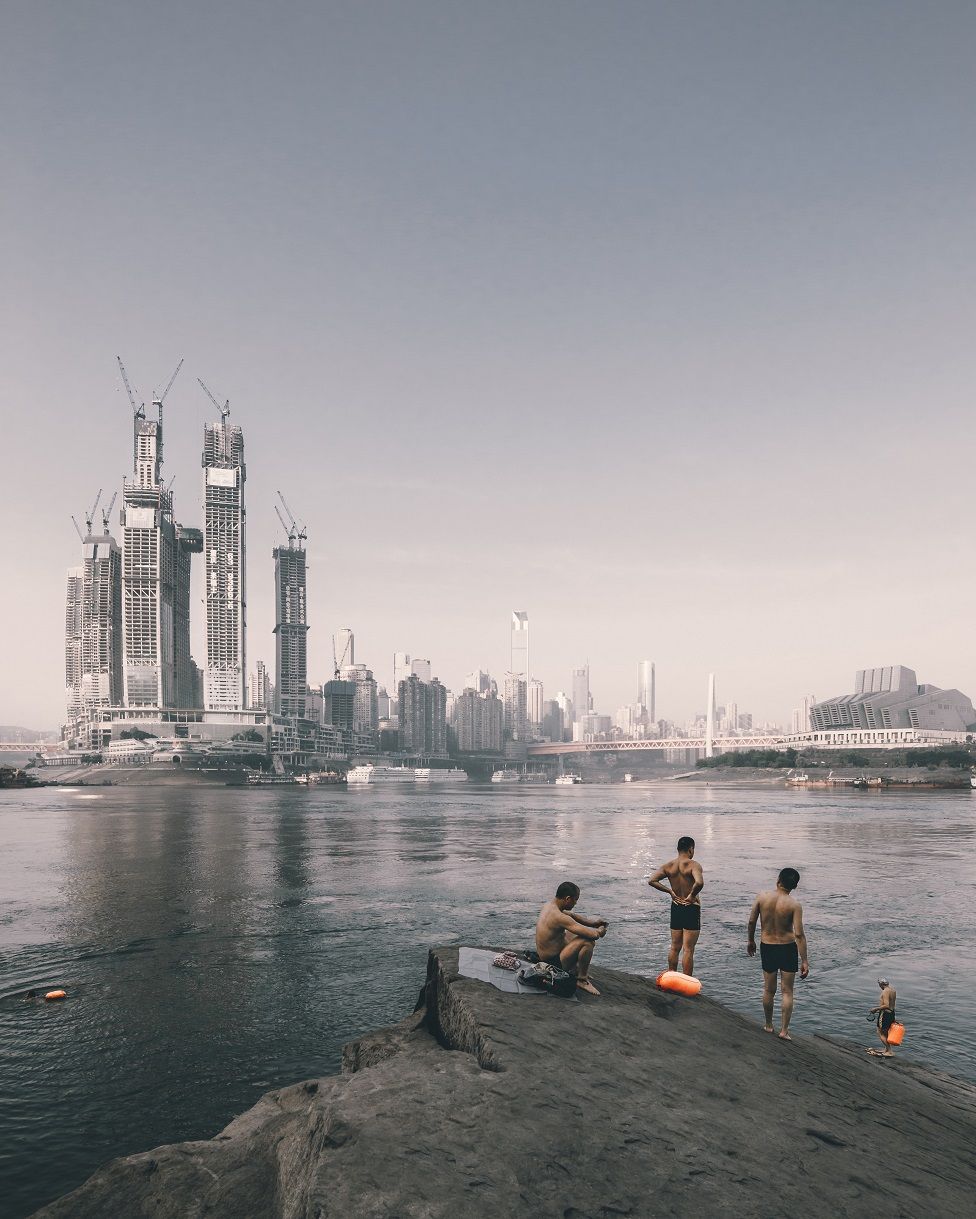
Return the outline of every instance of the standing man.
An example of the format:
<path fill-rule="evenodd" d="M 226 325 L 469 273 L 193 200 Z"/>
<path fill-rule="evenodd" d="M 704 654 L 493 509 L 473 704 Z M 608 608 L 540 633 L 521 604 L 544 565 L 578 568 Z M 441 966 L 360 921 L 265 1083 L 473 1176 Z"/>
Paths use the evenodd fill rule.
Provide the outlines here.
<path fill-rule="evenodd" d="M 799 872 L 792 868 L 784 868 L 779 874 L 775 890 L 759 893 L 749 916 L 747 952 L 750 957 L 756 954 L 755 932 L 757 921 L 761 919 L 761 935 L 760 952 L 764 978 L 763 1007 L 765 1019 L 764 1030 L 773 1033 L 773 1011 L 778 974 L 782 979 L 781 1020 L 780 1039 L 791 1041 L 788 1030 L 793 1008 L 794 981 L 798 967 L 802 979 L 809 975 L 806 937 L 802 926 L 802 906 L 791 895 L 799 882 Z"/>
<path fill-rule="evenodd" d="M 700 936 L 701 914 L 699 895 L 704 886 L 703 869 L 694 858 L 695 843 L 693 838 L 684 835 L 677 843 L 677 856 L 657 870 L 648 880 L 648 885 L 671 897 L 670 918 L 671 944 L 668 956 L 668 969 L 677 971 L 680 952 L 683 973 L 693 975 L 695 947 Z M 668 882 L 667 886 L 661 883 L 665 878 Z"/>
<path fill-rule="evenodd" d="M 596 919 L 570 914 L 579 899 L 580 889 L 574 882 L 564 881 L 558 886 L 554 898 L 543 905 L 538 918 L 536 932 L 536 949 L 541 961 L 575 973 L 577 988 L 596 996 L 600 993 L 589 978 L 589 967 L 596 941 L 605 935 L 609 925 L 606 919 Z"/>
<path fill-rule="evenodd" d="M 881 989 L 881 995 L 880 1006 L 870 1009 L 870 1014 L 877 1014 L 877 1029 L 879 1037 L 884 1046 L 883 1052 L 869 1047 L 868 1052 L 875 1056 L 894 1057 L 888 1038 L 888 1033 L 895 1020 L 896 991 L 884 977 L 878 979 L 878 984 Z"/>

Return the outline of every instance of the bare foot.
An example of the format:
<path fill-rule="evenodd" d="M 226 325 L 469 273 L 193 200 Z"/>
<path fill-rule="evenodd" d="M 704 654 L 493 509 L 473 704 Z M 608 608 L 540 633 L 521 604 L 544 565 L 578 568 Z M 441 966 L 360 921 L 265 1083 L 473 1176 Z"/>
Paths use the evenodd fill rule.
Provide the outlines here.
<path fill-rule="evenodd" d="M 772 1025 L 763 1025 L 763 1031 L 771 1034 L 775 1031 Z"/>
<path fill-rule="evenodd" d="M 601 993 L 599 991 L 588 978 L 577 978 L 577 989 L 581 989 L 587 993 L 597 996 Z"/>
<path fill-rule="evenodd" d="M 779 1039 L 787 1041 L 792 1041 L 791 1036 L 785 1031 L 781 1031 L 778 1035 Z"/>

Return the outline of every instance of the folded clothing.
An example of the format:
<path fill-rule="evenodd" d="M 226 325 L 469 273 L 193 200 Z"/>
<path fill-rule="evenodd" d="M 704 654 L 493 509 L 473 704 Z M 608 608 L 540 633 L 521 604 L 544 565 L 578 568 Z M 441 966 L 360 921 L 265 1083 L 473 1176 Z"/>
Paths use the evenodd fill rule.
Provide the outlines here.
<path fill-rule="evenodd" d="M 515 972 L 520 968 L 521 962 L 518 956 L 513 952 L 509 951 L 505 951 L 494 957 L 492 962 L 493 966 L 499 968 Z"/>

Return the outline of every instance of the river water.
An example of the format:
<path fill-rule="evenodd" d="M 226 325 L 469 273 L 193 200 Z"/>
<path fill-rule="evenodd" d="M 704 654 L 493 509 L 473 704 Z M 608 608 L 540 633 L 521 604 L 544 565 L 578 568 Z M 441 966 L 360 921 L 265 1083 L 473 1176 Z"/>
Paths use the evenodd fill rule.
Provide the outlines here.
<path fill-rule="evenodd" d="M 210 1136 L 270 1088 L 337 1071 L 342 1043 L 410 1012 L 423 981 L 428 946 L 453 942 L 529 945 L 538 907 L 563 878 L 582 886 L 581 912 L 608 916 L 613 926 L 593 958 L 597 984 L 600 963 L 652 975 L 666 965 L 668 902 L 642 880 L 686 833 L 695 837 L 705 873 L 703 931 L 695 963 L 706 993 L 760 1019 L 761 969 L 745 955 L 745 925 L 752 898 L 784 865 L 799 868 L 813 974 L 798 988 L 795 1033 L 827 1032 L 871 1044 L 875 1036 L 864 1012 L 878 1001 L 877 976 L 883 970 L 898 989 L 905 1056 L 976 1081 L 976 1041 L 970 1012 L 976 980 L 976 793 L 806 791 L 671 784 L 642 787 L 458 788 L 430 791 L 313 789 L 105 788 L 3 793 L 0 805 L 0 1211 L 18 1217 L 78 1184 L 105 1160 L 166 1142 Z M 63 1005 L 24 1000 L 24 991 L 66 988 Z"/>

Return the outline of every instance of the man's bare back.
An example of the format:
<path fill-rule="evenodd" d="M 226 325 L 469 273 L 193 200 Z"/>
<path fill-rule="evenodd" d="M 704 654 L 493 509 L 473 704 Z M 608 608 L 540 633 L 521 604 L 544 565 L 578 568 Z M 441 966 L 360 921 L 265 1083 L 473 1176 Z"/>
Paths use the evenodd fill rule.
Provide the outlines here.
<path fill-rule="evenodd" d="M 668 879 L 673 899 L 680 904 L 685 904 L 696 885 L 702 878 L 701 865 L 694 859 L 679 855 L 663 865 L 660 871 Z M 700 898 L 697 892 L 691 900 L 691 904 L 700 905 Z"/>
<path fill-rule="evenodd" d="M 794 922 L 800 903 L 791 895 L 778 890 L 761 892 L 756 898 L 761 924 L 761 942 L 769 944 L 790 944 L 796 941 Z"/>

